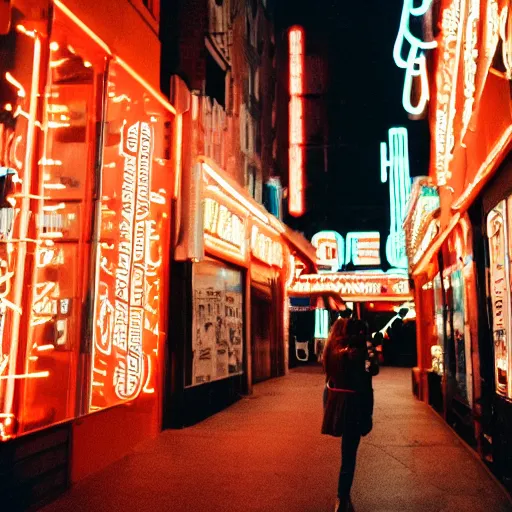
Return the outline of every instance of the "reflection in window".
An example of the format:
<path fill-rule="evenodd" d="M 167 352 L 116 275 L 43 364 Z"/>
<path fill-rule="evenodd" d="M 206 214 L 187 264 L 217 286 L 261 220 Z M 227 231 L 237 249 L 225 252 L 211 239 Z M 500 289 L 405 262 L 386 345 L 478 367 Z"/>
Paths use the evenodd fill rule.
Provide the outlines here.
<path fill-rule="evenodd" d="M 84 219 L 83 208 L 92 192 L 91 184 L 94 166 L 95 129 L 94 120 L 95 81 L 97 73 L 103 71 L 93 66 L 89 56 L 95 54 L 96 48 L 61 23 L 57 14 L 50 43 L 49 74 L 45 97 L 43 127 L 44 141 L 39 159 L 39 178 L 43 195 L 39 204 L 40 209 L 37 216 L 38 244 L 35 253 L 33 284 L 29 317 L 29 341 L 26 353 L 25 370 L 27 374 L 48 375 L 44 378 L 26 380 L 21 431 L 25 432 L 74 417 L 77 413 L 76 406 L 78 357 L 82 333 L 81 304 L 78 298 L 83 292 L 83 254 L 82 225 Z"/>

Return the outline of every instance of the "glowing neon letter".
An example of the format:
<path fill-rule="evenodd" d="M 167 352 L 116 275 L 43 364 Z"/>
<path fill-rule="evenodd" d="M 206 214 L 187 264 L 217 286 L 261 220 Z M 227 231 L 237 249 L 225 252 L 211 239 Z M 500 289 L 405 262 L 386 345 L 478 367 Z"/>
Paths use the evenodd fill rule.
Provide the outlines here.
<path fill-rule="evenodd" d="M 315 234 L 312 238 L 312 245 L 317 249 L 317 264 L 326 267 L 330 267 L 329 272 L 336 272 L 344 265 L 344 241 L 342 236 L 338 233 L 334 231 L 322 231 Z"/>
<path fill-rule="evenodd" d="M 429 93 L 426 61 L 424 50 L 429 50 L 434 48 L 438 45 L 436 41 L 426 42 L 412 35 L 409 26 L 410 16 L 419 17 L 424 15 L 430 7 L 432 0 L 422 0 L 420 7 L 414 7 L 413 0 L 404 0 L 399 30 L 393 51 L 393 55 L 396 65 L 406 71 L 404 82 L 403 97 L 402 99 L 404 108 L 410 115 L 422 115 L 429 97 Z M 416 106 L 411 103 L 411 95 L 414 77 L 420 77 L 421 85 L 421 93 Z M 403 47 L 405 40 L 409 43 L 410 48 L 405 59 L 403 56 Z"/>
<path fill-rule="evenodd" d="M 289 213 L 294 216 L 299 216 L 303 214 L 305 208 L 304 201 L 304 150 L 303 146 L 304 142 L 303 90 L 304 76 L 304 32 L 302 27 L 294 26 L 289 31 L 289 90 L 290 94 L 289 115 Z"/>
<path fill-rule="evenodd" d="M 381 179 L 382 183 L 389 182 L 390 204 L 390 214 L 391 218 L 390 233 L 386 245 L 386 254 L 389 264 L 397 268 L 407 268 L 407 261 L 405 241 L 405 234 L 402 227 L 406 214 L 407 203 L 411 192 L 411 181 L 409 167 L 408 142 L 408 134 L 406 128 L 401 127 L 389 129 L 389 158 L 388 154 L 388 148 L 385 142 L 381 143 Z"/>
<path fill-rule="evenodd" d="M 380 265 L 380 232 L 348 232 L 346 238 L 346 264 L 352 263 L 356 266 L 373 266 Z"/>

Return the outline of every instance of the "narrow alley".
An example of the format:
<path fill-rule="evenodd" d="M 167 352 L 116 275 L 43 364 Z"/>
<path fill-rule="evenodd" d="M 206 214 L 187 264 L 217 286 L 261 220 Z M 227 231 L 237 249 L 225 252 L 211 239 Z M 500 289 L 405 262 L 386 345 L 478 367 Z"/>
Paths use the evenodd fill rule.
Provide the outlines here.
<path fill-rule="evenodd" d="M 146 442 L 125 458 L 79 483 L 60 499 L 42 510 L 46 512 L 158 511 L 187 512 L 211 511 L 320 512 L 333 510 L 340 454 L 339 440 L 320 435 L 323 377 L 318 366 L 293 369 L 289 375 L 256 385 L 253 395 L 197 425 L 183 430 L 167 430 L 153 440 Z M 412 511 L 512 511 L 512 504 L 498 483 L 446 425 L 427 405 L 414 399 L 410 387 L 411 383 L 410 370 L 384 367 L 374 381 L 376 400 L 373 432 L 361 442 L 352 500 L 357 512 Z"/>

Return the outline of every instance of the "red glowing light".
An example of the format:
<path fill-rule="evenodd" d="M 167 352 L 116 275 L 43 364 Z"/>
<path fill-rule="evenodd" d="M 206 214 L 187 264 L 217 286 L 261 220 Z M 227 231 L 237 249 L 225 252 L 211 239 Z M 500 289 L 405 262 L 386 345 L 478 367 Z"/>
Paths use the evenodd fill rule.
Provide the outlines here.
<path fill-rule="evenodd" d="M 290 94 L 289 113 L 289 213 L 294 216 L 301 216 L 304 212 L 304 147 L 304 113 L 303 109 L 304 59 L 304 31 L 302 27 L 294 26 L 289 31 L 289 90 Z"/>

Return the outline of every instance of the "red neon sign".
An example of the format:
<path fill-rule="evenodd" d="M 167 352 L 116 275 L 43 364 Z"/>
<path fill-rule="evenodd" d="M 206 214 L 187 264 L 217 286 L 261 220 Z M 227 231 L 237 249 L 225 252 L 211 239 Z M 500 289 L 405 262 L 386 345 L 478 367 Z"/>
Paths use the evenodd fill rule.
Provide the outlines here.
<path fill-rule="evenodd" d="M 305 209 L 304 200 L 304 123 L 303 100 L 304 66 L 304 32 L 302 27 L 294 26 L 289 31 L 289 90 L 290 94 L 289 113 L 289 213 L 294 216 L 299 216 L 303 214 Z"/>

